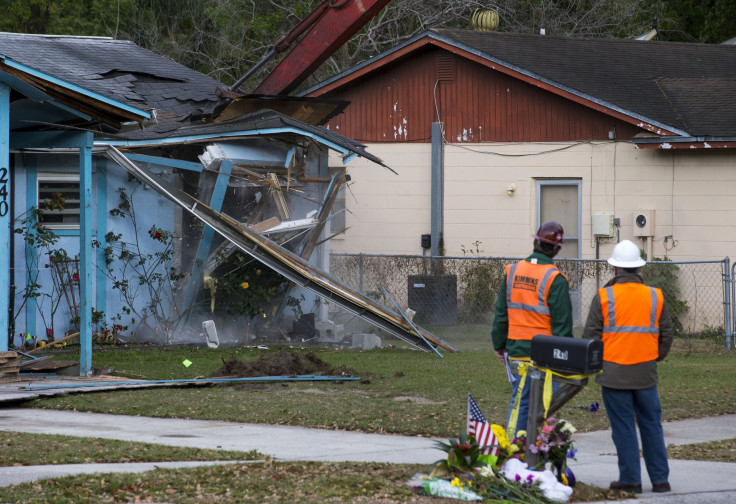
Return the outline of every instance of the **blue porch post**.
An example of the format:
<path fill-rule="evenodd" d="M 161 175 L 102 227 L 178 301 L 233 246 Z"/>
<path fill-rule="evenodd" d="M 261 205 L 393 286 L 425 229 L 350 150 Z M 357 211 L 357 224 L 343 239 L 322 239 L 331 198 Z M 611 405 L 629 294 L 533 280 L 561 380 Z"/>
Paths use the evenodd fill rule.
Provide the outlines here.
<path fill-rule="evenodd" d="M 92 245 L 93 233 L 92 227 L 93 223 L 92 214 L 92 156 L 93 136 L 90 132 L 85 134 L 80 146 L 80 267 L 80 376 L 90 376 L 92 371 L 92 308 L 91 303 L 93 294 L 92 287 L 92 270 L 94 266 Z"/>
<path fill-rule="evenodd" d="M 38 191 L 37 160 L 35 156 L 30 156 L 24 160 L 26 175 L 26 208 L 38 207 Z M 31 296 L 26 300 L 25 313 L 25 328 L 20 328 L 25 330 L 21 336 L 21 345 L 25 340 L 25 335 L 30 334 L 37 337 L 37 342 L 47 336 L 37 334 L 37 299 Z M 26 242 L 25 251 L 26 263 L 28 271 L 25 275 L 25 282 L 27 286 L 30 280 L 38 277 L 38 269 L 37 250 L 36 246 Z M 27 233 L 35 235 L 35 231 L 31 228 L 33 223 L 27 225 Z M 17 274 L 20 270 L 16 267 L 16 284 L 18 280 Z M 16 326 L 16 334 L 20 332 Z"/>
<path fill-rule="evenodd" d="M 97 248 L 96 259 L 96 278 L 95 285 L 96 297 L 95 306 L 96 310 L 107 312 L 107 278 L 105 274 L 106 262 L 104 249 L 107 245 L 106 242 L 108 210 L 107 209 L 107 159 L 95 158 L 96 176 L 96 186 L 95 193 L 97 212 L 97 223 L 95 231 L 96 238 L 101 245 Z"/>
<path fill-rule="evenodd" d="M 0 351 L 8 351 L 8 340 L 10 321 L 9 307 L 10 303 L 9 295 L 10 277 L 10 260 L 11 226 L 10 203 L 12 196 L 10 192 L 11 187 L 10 183 L 9 160 L 10 155 L 9 144 L 10 88 L 0 83 L 0 284 L 5 291 L 0 293 Z"/>

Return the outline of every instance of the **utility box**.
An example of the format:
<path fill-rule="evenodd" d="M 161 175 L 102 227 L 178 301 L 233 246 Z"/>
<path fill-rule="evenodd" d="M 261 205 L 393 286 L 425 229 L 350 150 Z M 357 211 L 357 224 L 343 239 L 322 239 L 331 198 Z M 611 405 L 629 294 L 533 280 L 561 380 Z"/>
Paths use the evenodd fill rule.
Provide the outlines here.
<path fill-rule="evenodd" d="M 593 214 L 592 225 L 593 231 L 593 235 L 597 237 L 612 237 L 614 233 L 614 218 L 613 214 L 596 213 L 598 214 Z"/>
<path fill-rule="evenodd" d="M 408 307 L 415 311 L 414 321 L 419 324 L 436 325 L 440 326 L 453 325 L 457 322 L 457 275 L 409 275 L 408 280 Z"/>
<path fill-rule="evenodd" d="M 654 236 L 655 224 L 654 225 L 655 214 L 655 210 L 635 210 L 633 217 L 633 236 L 640 237 L 650 237 Z"/>

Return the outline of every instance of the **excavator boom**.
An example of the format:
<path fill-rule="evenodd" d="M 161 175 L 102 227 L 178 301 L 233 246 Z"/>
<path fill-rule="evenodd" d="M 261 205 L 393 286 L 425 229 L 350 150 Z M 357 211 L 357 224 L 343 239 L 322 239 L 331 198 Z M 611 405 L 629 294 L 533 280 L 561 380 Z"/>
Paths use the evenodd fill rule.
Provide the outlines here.
<path fill-rule="evenodd" d="M 267 95 L 287 95 L 306 79 L 309 75 L 377 14 L 377 13 L 392 0 L 324 0 L 318 8 L 273 47 L 276 52 L 282 52 L 304 32 L 303 37 L 294 47 L 264 79 L 252 93 Z"/>

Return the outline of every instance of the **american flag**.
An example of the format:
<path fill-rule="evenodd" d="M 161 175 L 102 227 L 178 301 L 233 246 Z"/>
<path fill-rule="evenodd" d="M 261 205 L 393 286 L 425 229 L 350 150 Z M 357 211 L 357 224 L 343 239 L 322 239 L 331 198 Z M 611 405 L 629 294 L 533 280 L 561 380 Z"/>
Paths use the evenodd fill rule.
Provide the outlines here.
<path fill-rule="evenodd" d="M 498 442 L 491 428 L 491 424 L 489 424 L 474 400 L 469 391 L 468 396 L 467 429 L 468 436 L 474 436 L 477 442 L 480 447 L 487 447 L 480 450 L 480 453 L 484 455 L 498 455 L 499 451 Z"/>

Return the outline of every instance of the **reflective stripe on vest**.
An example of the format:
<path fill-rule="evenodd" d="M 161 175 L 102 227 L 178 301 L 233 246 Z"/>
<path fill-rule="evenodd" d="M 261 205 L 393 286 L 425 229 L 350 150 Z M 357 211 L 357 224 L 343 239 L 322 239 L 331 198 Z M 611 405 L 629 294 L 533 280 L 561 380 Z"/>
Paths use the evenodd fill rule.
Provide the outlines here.
<path fill-rule="evenodd" d="M 541 265 L 523 261 L 506 267 L 507 274 L 506 297 L 509 322 L 508 338 L 514 340 L 531 340 L 534 335 L 541 334 L 551 335 L 551 318 L 547 298 L 550 286 L 555 277 L 561 273 L 553 264 Z"/>
<path fill-rule="evenodd" d="M 637 283 L 624 283 L 611 286 L 599 290 L 603 315 L 602 339 L 604 343 L 603 360 L 624 365 L 628 365 L 655 360 L 658 356 L 659 320 L 663 306 L 663 298 L 661 290 Z"/>

